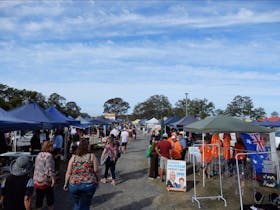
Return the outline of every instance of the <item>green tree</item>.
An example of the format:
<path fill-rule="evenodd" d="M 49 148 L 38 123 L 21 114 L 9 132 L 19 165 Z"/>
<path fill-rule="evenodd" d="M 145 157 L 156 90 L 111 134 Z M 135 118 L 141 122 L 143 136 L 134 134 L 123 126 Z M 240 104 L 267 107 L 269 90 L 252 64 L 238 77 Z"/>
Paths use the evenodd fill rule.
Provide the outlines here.
<path fill-rule="evenodd" d="M 182 99 L 184 100 L 178 100 L 175 104 L 175 106 L 173 110 L 174 115 L 181 117 L 184 117 L 186 114 L 186 99 Z M 190 100 L 188 98 L 188 104 Z"/>
<path fill-rule="evenodd" d="M 208 101 L 207 99 L 192 99 L 194 100 L 187 99 L 187 107 L 188 115 L 190 115 L 197 118 L 203 119 L 208 116 L 213 115 L 214 115 L 214 109 L 215 107 L 213 103 Z M 179 100 L 175 103 L 174 114 L 178 116 L 182 117 L 186 115 L 186 101 L 184 98 L 183 100 Z"/>
<path fill-rule="evenodd" d="M 64 114 L 68 115 L 69 117 L 69 115 L 75 118 L 76 118 L 81 114 L 80 112 L 81 108 L 74 102 L 67 102 L 64 109 Z"/>
<path fill-rule="evenodd" d="M 139 103 L 134 107 L 133 116 L 136 118 L 146 118 L 148 119 L 154 117 L 159 119 L 165 116 L 169 116 L 172 112 L 172 106 L 167 97 L 163 95 L 153 95 L 145 101 L 141 103 Z"/>
<path fill-rule="evenodd" d="M 214 115 L 214 112 L 215 106 L 213 102 L 208 102 L 208 100 L 204 98 L 205 99 L 194 99 L 189 101 L 188 104 L 188 114 L 195 117 L 196 118 L 203 119 L 209 116 Z"/>
<path fill-rule="evenodd" d="M 252 118 L 257 120 L 258 119 L 264 118 L 266 115 L 266 113 L 264 109 L 260 107 L 258 108 L 256 108 L 254 109 L 252 114 L 251 117 Z"/>
<path fill-rule="evenodd" d="M 65 108 L 66 99 L 62 96 L 56 93 L 52 93 L 48 98 L 48 101 L 47 102 L 49 106 L 53 106 L 57 108 L 59 111 L 63 112 Z"/>
<path fill-rule="evenodd" d="M 226 109 L 225 112 L 227 115 L 241 117 L 245 117 L 254 118 L 254 119 L 262 117 L 266 115 L 266 114 L 263 108 L 259 107 L 254 109 L 254 106 L 251 98 L 247 96 L 242 97 L 244 96 L 236 95 L 238 96 L 235 96 L 232 102 L 228 104 Z"/>
<path fill-rule="evenodd" d="M 117 117 L 118 116 L 126 114 L 128 110 L 130 107 L 129 103 L 125 101 L 121 98 L 117 97 L 118 98 L 113 98 L 106 101 L 103 106 L 104 108 L 104 113 L 115 113 Z"/>

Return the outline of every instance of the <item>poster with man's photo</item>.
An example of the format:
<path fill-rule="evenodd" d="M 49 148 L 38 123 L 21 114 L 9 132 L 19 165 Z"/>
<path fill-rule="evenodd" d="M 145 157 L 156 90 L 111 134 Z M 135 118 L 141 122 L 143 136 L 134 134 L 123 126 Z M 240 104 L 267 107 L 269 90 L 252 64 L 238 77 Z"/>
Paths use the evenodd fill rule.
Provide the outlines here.
<path fill-rule="evenodd" d="M 169 191 L 175 191 L 186 192 L 187 188 L 186 183 L 186 163 L 185 161 L 175 160 L 168 160 L 167 162 L 166 181 L 166 189 Z"/>

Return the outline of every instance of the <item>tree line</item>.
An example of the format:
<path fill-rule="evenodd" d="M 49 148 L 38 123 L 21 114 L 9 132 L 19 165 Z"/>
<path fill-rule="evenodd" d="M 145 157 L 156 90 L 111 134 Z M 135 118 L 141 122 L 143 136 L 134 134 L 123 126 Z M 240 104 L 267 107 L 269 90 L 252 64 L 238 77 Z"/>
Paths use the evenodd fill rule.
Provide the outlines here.
<path fill-rule="evenodd" d="M 199 119 L 203 119 L 209 116 L 213 116 L 221 114 L 246 118 L 255 119 L 255 120 L 266 117 L 266 113 L 263 107 L 255 107 L 251 98 L 247 96 L 242 96 L 238 95 L 234 97 L 232 101 L 228 104 L 225 110 L 215 109 L 214 103 L 209 101 L 205 98 L 201 99 L 181 99 L 176 102 L 174 108 L 169 101 L 167 96 L 161 95 L 153 95 L 146 100 L 137 104 L 134 108 L 132 114 L 128 116 L 131 120 L 136 119 L 149 119 L 153 117 L 160 119 L 166 116 L 176 116 L 183 117 L 187 114 Z M 104 113 L 114 113 L 120 117 L 124 117 L 130 107 L 128 102 L 125 101 L 121 98 L 112 98 L 104 103 Z M 278 112 L 274 111 L 271 114 L 271 116 L 278 116 Z"/>
<path fill-rule="evenodd" d="M 194 116 L 199 119 L 203 119 L 209 116 L 214 116 L 219 114 L 256 119 L 263 118 L 267 115 L 263 107 L 255 107 L 252 100 L 250 97 L 237 95 L 233 99 L 227 106 L 225 110 L 215 109 L 214 103 L 204 98 L 202 99 L 179 99 L 173 107 L 167 96 L 161 95 L 153 95 L 144 101 L 136 104 L 131 114 L 127 114 L 128 110 L 131 108 L 128 102 L 119 97 L 108 99 L 103 106 L 104 113 L 115 113 L 118 118 L 128 119 L 132 120 L 137 119 L 148 119 L 155 117 L 159 119 L 168 116 L 177 116 L 182 117 L 186 115 L 186 106 L 188 115 Z M 86 117 L 90 117 L 89 113 L 82 112 L 80 107 L 73 101 L 67 101 L 66 98 L 56 93 L 52 93 L 50 96 L 46 97 L 40 92 L 27 90 L 26 89 L 20 90 L 0 83 L 0 107 L 6 110 L 10 110 L 23 105 L 33 100 L 36 100 L 38 104 L 44 108 L 51 106 L 55 106 L 59 111 L 68 116 L 71 116 L 75 118 L 79 116 Z M 278 112 L 273 111 L 270 116 L 278 116 Z"/>
<path fill-rule="evenodd" d="M 82 117 L 90 116 L 86 113 L 81 113 L 81 108 L 73 101 L 67 101 L 65 97 L 62 96 L 57 93 L 52 93 L 49 97 L 45 97 L 42 93 L 35 91 L 26 90 L 26 89 L 21 90 L 14 88 L 8 86 L 3 84 L 0 84 L 0 107 L 6 110 L 10 110 L 23 105 L 31 101 L 31 100 L 35 100 L 39 105 L 45 109 L 49 107 L 49 106 L 53 106 L 57 108 L 59 111 L 68 116 L 71 116 L 75 118 L 79 116 L 84 116 Z"/>

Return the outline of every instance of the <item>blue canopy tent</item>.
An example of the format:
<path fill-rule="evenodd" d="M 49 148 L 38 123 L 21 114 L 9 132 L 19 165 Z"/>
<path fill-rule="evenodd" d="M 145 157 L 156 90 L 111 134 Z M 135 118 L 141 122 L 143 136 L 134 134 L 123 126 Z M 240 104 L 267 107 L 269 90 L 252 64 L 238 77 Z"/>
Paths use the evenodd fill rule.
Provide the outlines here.
<path fill-rule="evenodd" d="M 93 119 L 95 120 L 91 120 L 91 124 L 96 125 L 108 125 L 112 124 L 111 120 L 107 119 Z"/>
<path fill-rule="evenodd" d="M 270 121 L 256 122 L 256 124 L 261 125 L 259 126 L 270 127 L 280 127 L 280 120 L 278 121 L 270 122 Z"/>
<path fill-rule="evenodd" d="M 28 104 L 26 104 L 22 106 L 9 111 L 8 113 L 13 116 L 23 120 L 32 121 L 37 122 L 35 123 L 40 123 L 40 129 L 42 129 L 60 127 L 64 125 L 65 125 L 65 121 L 58 121 L 56 120 L 47 113 L 46 113 L 44 109 L 39 106 L 35 101 L 32 101 Z"/>
<path fill-rule="evenodd" d="M 198 120 L 192 116 L 187 116 L 185 117 L 184 117 L 178 121 L 170 124 L 170 126 L 177 128 L 182 128 L 184 126 L 194 122 Z"/>
<path fill-rule="evenodd" d="M 26 130 L 35 129 L 39 127 L 39 124 L 33 122 L 19 119 L 15 117 L 14 117 L 8 113 L 8 112 L 1 108 L 0 109 L 0 131 L 2 132 L 6 132 L 18 130 Z"/>
<path fill-rule="evenodd" d="M 52 115 L 55 120 L 60 121 L 64 121 L 71 125 L 74 125 L 80 123 L 80 121 L 74 119 L 69 117 L 67 117 L 59 111 L 53 106 L 51 106 L 45 110 L 48 113 Z"/>
<path fill-rule="evenodd" d="M 69 121 L 71 125 L 76 125 L 80 124 L 80 121 L 73 118 L 74 117 L 69 116 L 67 117 L 68 121 L 68 123 Z"/>
<path fill-rule="evenodd" d="M 180 120 L 181 118 L 178 116 L 172 116 L 170 117 L 166 120 L 164 121 L 164 125 L 168 125 L 172 123 L 174 123 Z"/>

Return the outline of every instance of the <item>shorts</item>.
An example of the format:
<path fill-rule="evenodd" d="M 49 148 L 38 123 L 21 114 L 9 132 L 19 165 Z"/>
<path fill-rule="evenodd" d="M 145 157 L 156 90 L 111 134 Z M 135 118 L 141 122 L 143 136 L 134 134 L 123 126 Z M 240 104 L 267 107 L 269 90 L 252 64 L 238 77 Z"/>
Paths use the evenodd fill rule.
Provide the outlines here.
<path fill-rule="evenodd" d="M 122 145 L 123 146 L 126 148 L 127 144 L 127 142 L 123 142 Z"/>
<path fill-rule="evenodd" d="M 160 169 L 167 169 L 167 160 L 169 160 L 165 157 L 161 156 L 160 159 Z"/>

